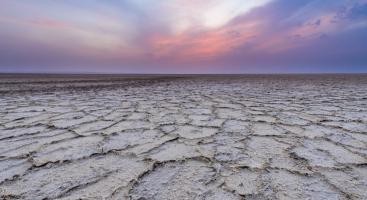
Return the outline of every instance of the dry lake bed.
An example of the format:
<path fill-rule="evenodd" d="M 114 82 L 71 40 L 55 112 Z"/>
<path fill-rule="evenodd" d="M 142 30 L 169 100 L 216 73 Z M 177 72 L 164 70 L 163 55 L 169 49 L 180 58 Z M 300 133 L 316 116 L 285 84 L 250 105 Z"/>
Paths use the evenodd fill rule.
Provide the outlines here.
<path fill-rule="evenodd" d="M 136 77 L 108 76 L 91 76 L 0 75 L 0 199 L 132 199 L 136 200 L 195 199 L 221 200 L 232 199 L 328 199 L 367 199 L 367 75 L 276 75 L 159 77 L 155 76 Z"/>

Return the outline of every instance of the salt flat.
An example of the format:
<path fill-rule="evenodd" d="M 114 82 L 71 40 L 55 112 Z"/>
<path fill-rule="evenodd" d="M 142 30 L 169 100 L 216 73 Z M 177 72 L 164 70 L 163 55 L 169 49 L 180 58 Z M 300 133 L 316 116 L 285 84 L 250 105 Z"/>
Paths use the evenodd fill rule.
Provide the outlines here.
<path fill-rule="evenodd" d="M 0 199 L 178 199 L 367 199 L 367 75 L 276 75 L 152 77 L 84 76 L 62 77 L 12 76 L 0 76 Z"/>

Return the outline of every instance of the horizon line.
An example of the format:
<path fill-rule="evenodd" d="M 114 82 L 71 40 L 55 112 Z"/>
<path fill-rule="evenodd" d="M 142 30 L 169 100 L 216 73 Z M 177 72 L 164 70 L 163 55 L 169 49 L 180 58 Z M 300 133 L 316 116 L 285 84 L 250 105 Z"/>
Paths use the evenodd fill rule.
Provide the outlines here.
<path fill-rule="evenodd" d="M 141 75 L 169 75 L 167 76 L 176 75 L 188 76 L 193 75 L 193 76 L 198 75 L 227 75 L 231 76 L 242 75 L 367 75 L 367 72 L 289 72 L 261 73 L 112 73 L 90 72 L 77 72 L 79 73 L 71 72 L 64 72 L 60 73 L 56 72 L 0 72 L 0 76 L 7 75 L 124 75 L 128 76 Z"/>

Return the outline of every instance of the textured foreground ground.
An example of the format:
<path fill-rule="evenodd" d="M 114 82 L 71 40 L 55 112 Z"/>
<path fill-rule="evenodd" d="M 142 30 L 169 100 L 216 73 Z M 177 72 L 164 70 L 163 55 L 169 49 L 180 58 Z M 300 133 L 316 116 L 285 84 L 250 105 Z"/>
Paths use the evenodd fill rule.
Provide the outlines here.
<path fill-rule="evenodd" d="M 267 76 L 164 78 L 122 79 L 114 77 L 23 79 L 0 78 L 0 199 L 157 199 L 292 199 L 367 199 L 367 76 Z"/>

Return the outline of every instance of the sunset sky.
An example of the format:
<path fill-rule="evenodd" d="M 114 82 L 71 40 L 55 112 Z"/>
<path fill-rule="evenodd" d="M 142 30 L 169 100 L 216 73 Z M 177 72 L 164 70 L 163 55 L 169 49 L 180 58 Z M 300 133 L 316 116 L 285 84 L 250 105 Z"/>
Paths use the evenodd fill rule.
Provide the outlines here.
<path fill-rule="evenodd" d="M 367 0 L 26 0 L 0 0 L 0 72 L 95 73 L 307 73 L 330 72 L 367 72 Z"/>

